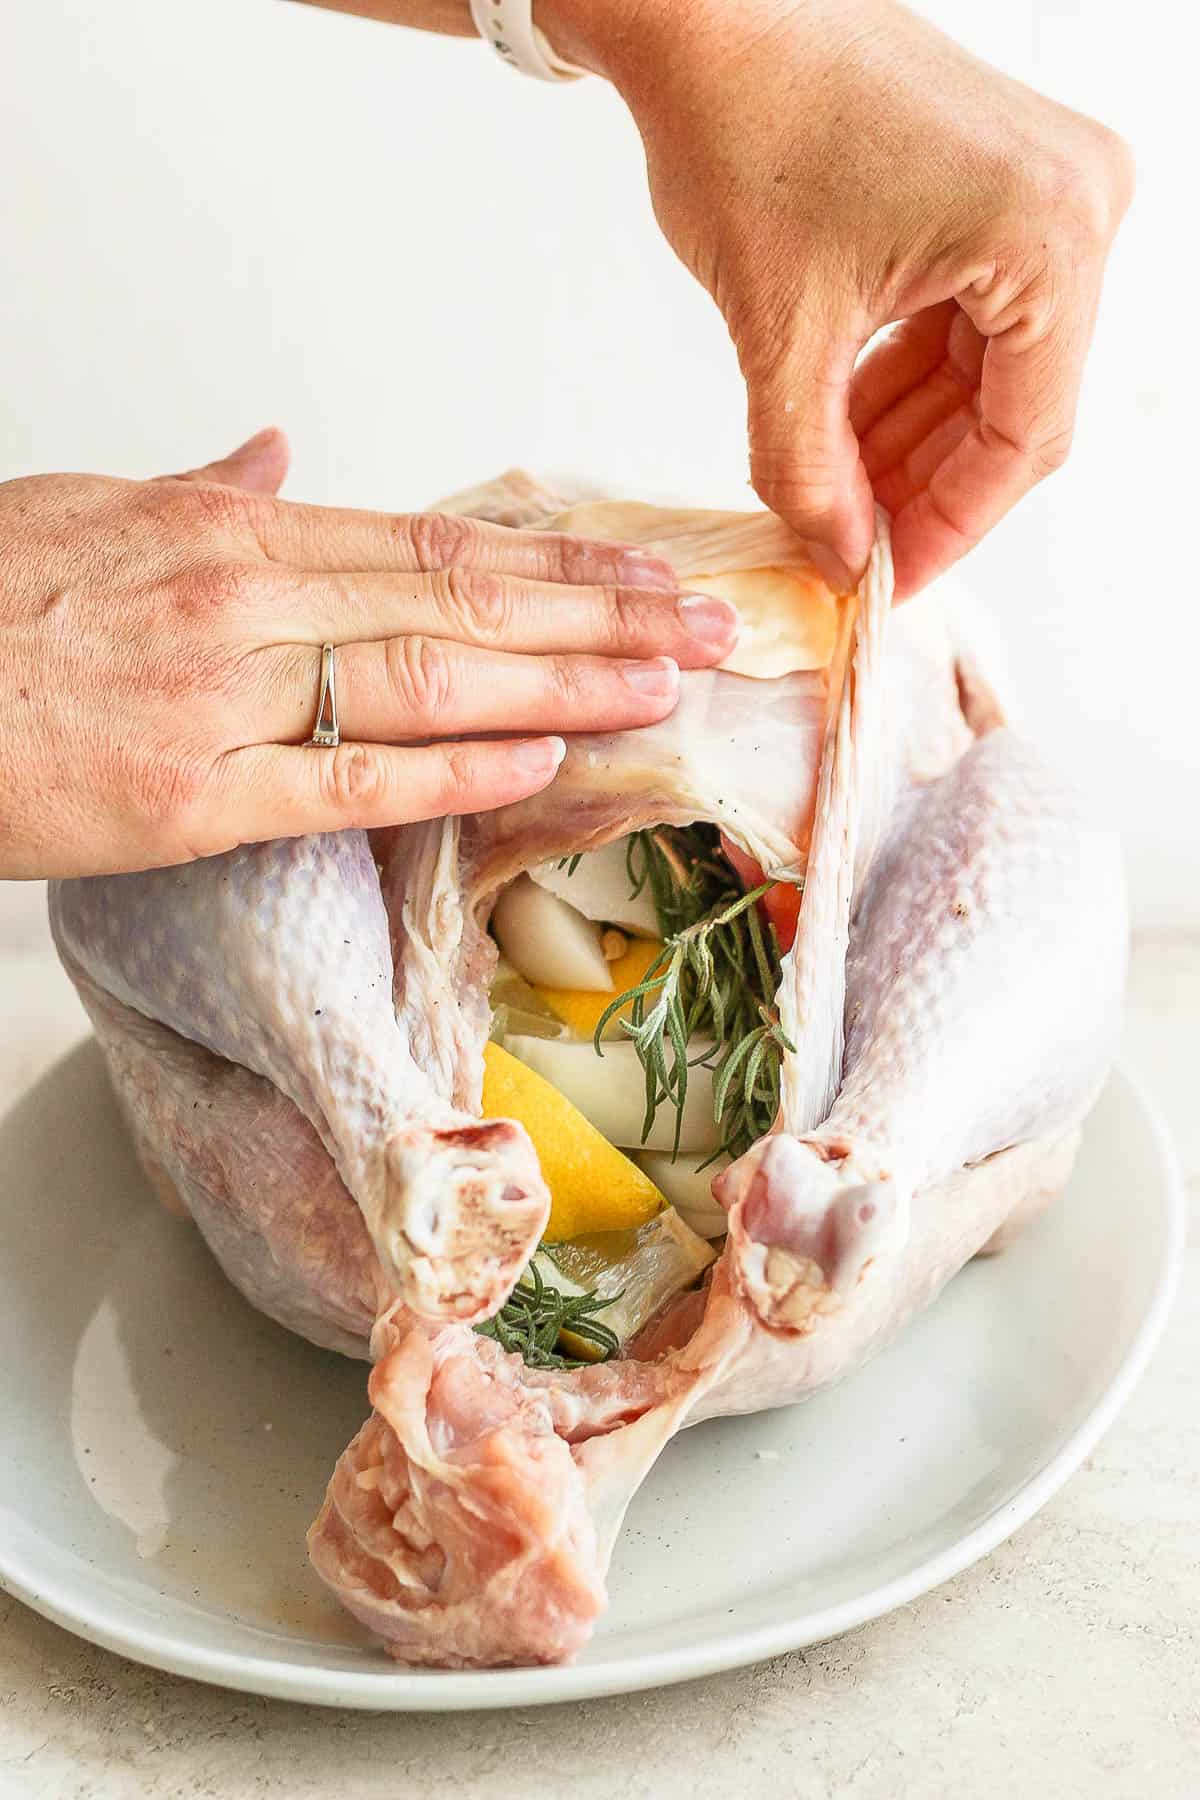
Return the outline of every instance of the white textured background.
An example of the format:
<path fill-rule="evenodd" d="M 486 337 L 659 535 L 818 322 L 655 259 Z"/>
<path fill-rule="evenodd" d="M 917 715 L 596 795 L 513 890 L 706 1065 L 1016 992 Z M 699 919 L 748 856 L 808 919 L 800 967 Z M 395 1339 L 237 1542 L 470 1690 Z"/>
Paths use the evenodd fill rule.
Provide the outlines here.
<path fill-rule="evenodd" d="M 506 75 L 473 43 L 437 40 L 266 0 L 7 0 L 0 15 L 0 244 L 0 478 L 61 467 L 144 474 L 205 460 L 269 421 L 288 428 L 296 450 L 292 495 L 353 504 L 411 506 L 514 461 L 579 469 L 621 483 L 652 482 L 704 500 L 744 494 L 743 396 L 721 322 L 655 232 L 635 133 L 616 98 L 595 80 L 557 93 Z M 1194 74 L 1175 7 L 1064 0 L 940 0 L 924 9 L 985 57 L 1122 130 L 1138 155 L 1141 188 L 1114 259 L 1072 461 L 972 557 L 964 581 L 987 606 L 1018 717 L 1095 789 L 1126 830 L 1138 923 L 1149 928 L 1200 923 L 1200 738 L 1195 700 L 1194 375 L 1185 345 L 1196 288 Z M 0 930 L 11 943 L 40 937 L 39 894 L 0 888 Z"/>

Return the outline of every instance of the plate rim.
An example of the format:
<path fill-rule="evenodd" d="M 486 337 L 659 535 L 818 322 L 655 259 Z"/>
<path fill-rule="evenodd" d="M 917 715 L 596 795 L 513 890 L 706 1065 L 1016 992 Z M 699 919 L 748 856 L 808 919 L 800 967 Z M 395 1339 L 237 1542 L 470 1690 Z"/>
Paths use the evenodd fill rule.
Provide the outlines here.
<path fill-rule="evenodd" d="M 1160 1108 L 1124 1062 L 1117 1062 L 1107 1080 L 1125 1086 L 1149 1129 L 1162 1173 L 1163 1250 L 1151 1297 L 1121 1364 L 1099 1399 L 1053 1456 L 1008 1499 L 962 1537 L 887 1583 L 826 1609 L 709 1637 L 700 1643 L 596 1662 L 493 1670 L 334 1670 L 268 1656 L 179 1645 L 177 1637 L 142 1626 L 115 1624 L 48 1581 L 28 1582 L 0 1540 L 0 1589 L 72 1634 L 140 1664 L 226 1689 L 296 1702 L 357 1710 L 433 1712 L 537 1706 L 648 1690 L 731 1670 L 842 1635 L 928 1593 L 993 1551 L 1039 1511 L 1077 1470 L 1112 1423 L 1141 1378 L 1161 1338 L 1179 1284 L 1186 1238 L 1186 1188 L 1176 1147 Z M 61 1057 L 44 1073 L 43 1080 L 61 1066 Z"/>

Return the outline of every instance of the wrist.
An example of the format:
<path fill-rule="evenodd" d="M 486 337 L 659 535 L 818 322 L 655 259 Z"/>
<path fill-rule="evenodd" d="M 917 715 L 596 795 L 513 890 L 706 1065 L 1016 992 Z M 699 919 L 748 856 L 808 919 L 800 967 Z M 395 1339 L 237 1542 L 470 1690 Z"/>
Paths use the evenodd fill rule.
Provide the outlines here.
<path fill-rule="evenodd" d="M 661 68 L 662 46 L 672 32 L 677 43 L 681 27 L 680 12 L 684 11 L 690 24 L 697 15 L 713 10 L 711 0 L 697 0 L 696 5 L 681 7 L 677 0 L 534 0 L 534 19 L 558 55 L 611 81 L 622 92 L 635 82 L 639 72 Z"/>
<path fill-rule="evenodd" d="M 738 55 L 740 46 L 807 14 L 815 37 L 832 16 L 855 13 L 880 4 L 880 0 L 534 0 L 534 19 L 558 55 L 611 81 L 628 100 L 639 94 L 648 99 L 682 69 Z"/>

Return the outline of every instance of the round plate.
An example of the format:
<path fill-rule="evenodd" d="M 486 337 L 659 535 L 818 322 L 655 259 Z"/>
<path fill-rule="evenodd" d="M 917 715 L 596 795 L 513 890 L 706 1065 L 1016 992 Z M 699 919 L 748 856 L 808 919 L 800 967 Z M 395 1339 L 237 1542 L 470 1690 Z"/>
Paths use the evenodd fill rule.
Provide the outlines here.
<path fill-rule="evenodd" d="M 89 1042 L 64 1059 L 0 1123 L 0 1583 L 50 1618 L 97 1643 L 170 1671 L 268 1695 L 382 1710 L 523 1705 L 639 1689 L 733 1667 L 840 1633 L 912 1599 L 982 1556 L 1033 1514 L 1086 1457 L 1139 1376 L 1164 1321 L 1183 1241 L 1181 1189 L 1166 1133 L 1127 1077 L 1113 1077 L 1090 1121 L 1071 1187 L 1007 1254 L 969 1267 L 889 1351 L 834 1389 L 795 1409 L 702 1425 L 671 1443 L 634 1501 L 610 1571 L 611 1610 L 574 1666 L 472 1673 L 400 1670 L 339 1609 L 307 1566 L 303 1539 L 334 1461 L 366 1413 L 364 1366 L 312 1348 L 255 1313 L 226 1282 L 193 1228 L 152 1202 L 110 1097 L 97 1047 Z"/>

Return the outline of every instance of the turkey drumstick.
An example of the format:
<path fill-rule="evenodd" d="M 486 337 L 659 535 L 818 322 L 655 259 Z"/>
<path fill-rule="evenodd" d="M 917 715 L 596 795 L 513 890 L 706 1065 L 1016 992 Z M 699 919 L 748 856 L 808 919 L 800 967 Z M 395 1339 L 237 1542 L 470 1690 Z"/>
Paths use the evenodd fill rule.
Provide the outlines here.
<path fill-rule="evenodd" d="M 229 1061 L 262 1075 L 291 1100 L 316 1130 L 364 1217 L 389 1288 L 422 1316 L 476 1319 L 488 1316 L 508 1293 L 543 1230 L 550 1202 L 532 1147 L 519 1124 L 482 1120 L 461 1109 L 414 1058 L 405 1016 L 393 1008 L 394 958 L 378 873 L 366 833 L 349 831 L 252 846 L 177 868 L 55 884 L 50 907 L 59 951 L 109 995 Z"/>

